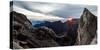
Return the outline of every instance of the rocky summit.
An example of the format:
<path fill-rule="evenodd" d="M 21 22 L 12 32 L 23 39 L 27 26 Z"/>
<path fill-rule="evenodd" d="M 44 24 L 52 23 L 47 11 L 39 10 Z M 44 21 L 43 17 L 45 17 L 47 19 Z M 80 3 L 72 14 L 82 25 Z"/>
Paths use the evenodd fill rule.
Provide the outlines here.
<path fill-rule="evenodd" d="M 79 23 L 78 32 L 78 38 L 77 36 L 78 40 L 77 44 L 80 45 L 86 45 L 91 44 L 91 40 L 92 42 L 95 37 L 96 40 L 97 32 L 97 16 L 93 15 L 87 8 L 84 8 L 83 14 L 81 15 Z M 95 44 L 96 44 L 96 43 L 95 42 Z"/>
<path fill-rule="evenodd" d="M 55 33 L 50 29 L 48 28 L 43 26 L 43 27 L 38 28 L 34 28 L 31 23 L 27 18 L 26 16 L 20 13 L 19 13 L 12 11 L 10 14 L 12 18 L 12 20 L 11 25 L 12 23 L 11 28 L 12 28 L 11 33 L 11 42 L 10 40 L 11 44 L 11 48 L 15 49 L 26 48 L 30 48 L 45 47 L 50 47 L 59 46 L 59 44 L 53 40 L 52 36 L 48 35 L 51 33 Z"/>
<path fill-rule="evenodd" d="M 78 22 L 78 33 L 77 30 L 73 33 L 71 30 L 73 29 L 69 29 L 69 31 L 68 33 L 66 29 L 66 32 L 60 33 L 63 35 L 57 35 L 57 34 L 53 29 L 46 26 L 35 27 L 31 25 L 33 24 L 27 19 L 27 17 L 25 15 L 17 12 L 13 11 L 10 12 L 10 19 L 11 17 L 10 21 L 11 19 L 10 25 L 11 29 L 10 27 L 10 48 L 15 49 L 31 48 L 37 48 L 46 47 L 50 47 L 65 46 L 79 45 L 83 45 L 95 43 L 94 41 L 98 41 L 96 39 L 97 35 L 97 31 L 96 33 L 97 27 L 97 17 L 91 13 L 88 9 L 85 8 L 82 15 L 81 16 Z M 71 37 L 74 36 L 76 37 Z"/>

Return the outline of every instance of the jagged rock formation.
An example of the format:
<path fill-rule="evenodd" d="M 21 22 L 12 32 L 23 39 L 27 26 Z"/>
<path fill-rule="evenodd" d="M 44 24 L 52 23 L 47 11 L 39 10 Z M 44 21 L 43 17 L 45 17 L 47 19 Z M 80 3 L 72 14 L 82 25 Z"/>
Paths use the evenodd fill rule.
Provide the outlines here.
<path fill-rule="evenodd" d="M 78 32 L 77 34 L 78 23 L 79 19 L 74 18 L 73 17 L 72 22 L 68 21 L 68 20 L 65 22 L 64 23 L 59 20 L 59 21 L 50 22 L 48 21 L 41 22 L 40 24 L 36 24 L 32 26 L 37 27 L 45 26 L 52 29 L 56 34 L 54 34 L 55 39 L 56 37 L 55 41 L 56 41 L 62 46 L 74 45 L 74 44 L 76 41 L 77 36 Z"/>
<path fill-rule="evenodd" d="M 46 27 L 44 27 L 34 28 L 31 23 L 26 17 L 26 16 L 20 13 L 14 12 L 14 11 L 10 13 L 11 19 L 12 17 L 11 26 L 11 30 L 12 28 L 11 34 L 11 38 L 10 42 L 11 48 L 15 49 L 30 48 L 35 48 L 39 47 L 37 48 L 44 47 L 50 47 L 59 46 L 59 44 L 53 40 L 52 36 L 51 36 L 48 34 L 54 33 L 56 32 L 52 32 L 54 31 Z"/>
<path fill-rule="evenodd" d="M 18 13 L 14 11 L 13 10 L 10 14 L 11 18 L 12 18 L 11 23 L 11 29 L 12 27 L 11 31 L 12 29 L 11 34 L 11 39 L 10 43 L 11 41 L 10 45 L 11 43 L 11 48 L 17 49 L 22 48 L 33 48 L 48 47 L 63 46 L 67 46 L 74 45 L 74 43 L 76 42 L 75 38 L 76 40 L 77 33 L 73 31 L 71 32 L 67 32 L 67 29 L 66 32 L 62 32 L 61 34 L 63 35 L 57 35 L 57 33 L 56 33 L 51 29 L 45 26 L 37 27 L 33 27 L 31 23 L 27 18 L 26 16 L 20 13 Z"/>
<path fill-rule="evenodd" d="M 76 45 L 74 44 L 76 43 L 77 45 L 86 44 L 91 44 L 95 43 L 96 39 L 97 34 L 96 36 L 97 22 L 97 17 L 93 15 L 90 11 L 85 8 L 83 13 L 80 19 L 78 27 L 78 38 L 77 35 L 77 30 L 75 26 L 76 24 L 77 27 L 78 21 L 73 27 L 71 25 L 70 28 L 72 28 L 67 30 L 69 31 L 65 30 L 67 31 L 65 32 L 60 33 L 63 35 L 57 35 L 54 30 L 49 28 L 45 26 L 35 27 L 33 27 L 31 22 L 28 20 L 26 16 L 20 13 L 18 13 L 14 11 L 10 12 L 10 18 L 12 18 L 11 21 L 10 25 L 11 29 L 10 35 L 11 33 L 10 40 L 10 45 L 11 45 L 10 47 L 14 49 L 30 48 L 34 48 L 49 47 L 64 46 Z M 74 28 L 75 27 L 75 30 L 73 30 Z"/>
<path fill-rule="evenodd" d="M 84 45 L 91 44 L 91 42 L 93 39 L 97 34 L 96 30 L 97 32 L 97 17 L 91 13 L 88 9 L 85 8 L 82 15 L 81 16 L 79 23 L 78 32 L 78 39 L 77 44 L 80 45 Z"/>

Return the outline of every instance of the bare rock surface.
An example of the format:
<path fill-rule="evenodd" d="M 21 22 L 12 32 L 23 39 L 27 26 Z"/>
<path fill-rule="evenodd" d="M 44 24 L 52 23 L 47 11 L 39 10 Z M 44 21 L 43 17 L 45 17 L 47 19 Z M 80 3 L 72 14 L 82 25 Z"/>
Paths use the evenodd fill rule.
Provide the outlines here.
<path fill-rule="evenodd" d="M 97 16 L 93 15 L 88 9 L 84 8 L 83 14 L 82 14 L 79 22 L 78 33 L 78 40 L 77 44 L 80 45 L 85 45 L 90 44 L 93 39 L 97 34 Z"/>
<path fill-rule="evenodd" d="M 57 33 L 56 33 L 51 29 L 45 26 L 37 27 L 33 27 L 32 24 L 27 18 L 24 14 L 18 13 L 14 11 L 10 12 L 11 24 L 10 22 L 11 26 L 10 24 L 11 29 L 10 36 L 11 34 L 10 39 L 10 48 L 15 49 L 30 48 L 37 48 L 46 47 L 50 47 L 65 46 L 71 46 L 76 44 L 77 45 L 83 45 L 92 44 L 96 44 L 97 42 L 97 31 L 96 33 L 97 29 L 97 16 L 93 15 L 89 10 L 85 8 L 82 15 L 81 14 L 81 18 L 77 21 L 79 22 L 78 25 L 78 34 L 77 31 L 72 31 L 60 33 L 64 35 L 57 35 Z"/>

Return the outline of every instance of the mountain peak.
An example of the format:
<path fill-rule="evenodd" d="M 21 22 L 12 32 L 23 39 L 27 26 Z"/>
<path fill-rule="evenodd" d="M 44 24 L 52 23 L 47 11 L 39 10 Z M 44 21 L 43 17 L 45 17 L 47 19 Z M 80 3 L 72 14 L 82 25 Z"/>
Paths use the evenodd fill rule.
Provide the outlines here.
<path fill-rule="evenodd" d="M 79 40 L 78 44 L 82 45 L 83 43 L 83 45 L 86 44 L 90 44 L 92 39 L 94 38 L 97 33 L 96 34 L 97 28 L 97 16 L 96 16 L 90 12 L 87 8 L 84 8 L 83 14 L 81 16 L 79 21 L 78 34 L 78 39 L 79 37 L 78 41 Z"/>
<path fill-rule="evenodd" d="M 84 8 L 83 13 L 84 14 L 90 13 L 90 11 L 86 8 Z"/>
<path fill-rule="evenodd" d="M 84 8 L 84 11 L 90 11 L 86 8 Z"/>
<path fill-rule="evenodd" d="M 83 15 L 87 15 L 85 17 L 90 17 L 88 15 L 91 15 L 96 16 L 90 12 L 87 8 L 84 8 L 83 13 Z"/>

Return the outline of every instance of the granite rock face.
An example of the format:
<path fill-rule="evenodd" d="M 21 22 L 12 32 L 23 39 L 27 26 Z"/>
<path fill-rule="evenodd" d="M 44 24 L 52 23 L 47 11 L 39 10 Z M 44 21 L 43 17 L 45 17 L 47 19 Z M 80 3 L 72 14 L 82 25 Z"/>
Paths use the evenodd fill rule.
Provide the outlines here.
<path fill-rule="evenodd" d="M 77 42 L 75 42 L 79 45 L 86 45 L 91 44 L 91 42 L 95 37 L 97 34 L 96 30 L 97 32 L 97 16 L 93 15 L 88 9 L 84 8 L 83 14 L 81 15 L 79 23 L 78 31 L 78 35 Z M 96 44 L 96 43 L 95 42 L 95 44 Z"/>

